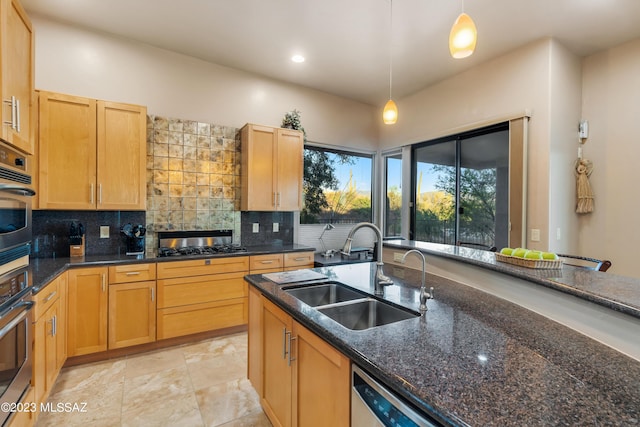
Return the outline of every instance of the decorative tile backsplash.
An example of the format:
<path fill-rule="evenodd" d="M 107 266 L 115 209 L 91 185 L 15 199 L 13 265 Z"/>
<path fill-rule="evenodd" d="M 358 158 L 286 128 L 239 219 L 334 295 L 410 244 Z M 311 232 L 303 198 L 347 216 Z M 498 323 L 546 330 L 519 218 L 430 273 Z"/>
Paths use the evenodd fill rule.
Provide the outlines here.
<path fill-rule="evenodd" d="M 232 229 L 234 233 L 234 242 L 240 242 L 241 234 L 240 195 L 240 136 L 237 128 L 187 120 L 148 115 L 147 120 L 147 208 L 146 219 L 147 233 L 146 246 L 148 251 L 156 249 L 155 231 L 177 230 Z"/>

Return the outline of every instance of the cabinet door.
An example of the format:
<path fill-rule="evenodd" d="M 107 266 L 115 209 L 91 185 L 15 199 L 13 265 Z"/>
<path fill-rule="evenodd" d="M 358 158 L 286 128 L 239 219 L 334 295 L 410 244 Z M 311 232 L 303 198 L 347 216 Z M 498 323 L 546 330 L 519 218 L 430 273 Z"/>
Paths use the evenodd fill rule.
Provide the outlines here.
<path fill-rule="evenodd" d="M 326 342 L 298 323 L 294 322 L 293 331 L 296 337 L 295 344 L 293 371 L 293 425 L 302 427 L 311 425 L 334 426 L 349 426 L 350 414 L 350 360 Z"/>
<path fill-rule="evenodd" d="M 144 210 L 146 206 L 146 107 L 112 102 L 97 101 L 97 208 L 104 210 Z"/>
<path fill-rule="evenodd" d="M 292 329 L 292 320 L 285 312 L 263 297 L 263 314 L 262 318 L 263 326 L 263 341 L 262 345 L 263 363 L 263 380 L 261 400 L 262 407 L 274 426 L 291 426 L 292 392 L 291 386 L 292 372 L 289 361 Z"/>
<path fill-rule="evenodd" d="M 259 291 L 253 287 L 248 285 L 249 291 L 248 303 L 249 307 L 248 320 L 248 378 L 260 397 L 263 393 L 262 382 L 263 371 L 262 366 L 262 347 L 263 343 L 262 332 L 263 319 L 262 321 L 263 311 L 261 295 Z"/>
<path fill-rule="evenodd" d="M 109 285 L 109 293 L 108 348 L 111 349 L 152 342 L 156 340 L 156 299 L 155 295 L 156 287 L 155 281 L 138 282 L 115 284 Z"/>
<path fill-rule="evenodd" d="M 42 91 L 39 95 L 39 205 L 40 209 L 62 209 L 67 210 L 80 209 L 96 209 L 96 100 Z"/>
<path fill-rule="evenodd" d="M 302 204 L 303 159 L 304 140 L 302 132 L 289 129 L 278 129 L 277 160 L 276 159 L 277 175 L 277 211 L 300 211 Z"/>
<path fill-rule="evenodd" d="M 36 401 L 40 402 L 46 399 L 55 381 L 58 372 L 57 367 L 57 341 L 55 331 L 55 324 L 59 309 L 56 300 L 36 321 L 34 325 L 34 344 L 33 379 Z"/>
<path fill-rule="evenodd" d="M 273 167 L 276 156 L 277 128 L 249 124 L 244 127 L 241 132 L 242 147 L 241 178 L 241 210 L 268 211 L 274 211 L 276 199 L 276 179 L 277 170 Z"/>
<path fill-rule="evenodd" d="M 2 33 L 0 50 L 1 54 L 2 104 L 2 113 L 0 118 L 2 123 L 2 138 L 26 152 L 32 154 L 34 150 L 31 132 L 31 118 L 34 95 L 34 76 L 33 72 L 34 60 L 34 37 L 30 20 L 18 0 L 1 0 L 0 26 Z M 12 106 L 12 98 L 15 102 Z"/>
<path fill-rule="evenodd" d="M 107 314 L 108 306 L 107 267 L 94 267 L 90 268 L 72 269 L 68 271 L 68 295 L 67 348 L 69 357 L 107 350 Z"/>
<path fill-rule="evenodd" d="M 56 343 L 56 376 L 64 364 L 67 358 L 67 300 L 68 278 L 67 272 L 63 272 L 57 279 L 59 299 L 57 303 L 58 307 L 58 311 L 56 315 L 55 325 Z"/>

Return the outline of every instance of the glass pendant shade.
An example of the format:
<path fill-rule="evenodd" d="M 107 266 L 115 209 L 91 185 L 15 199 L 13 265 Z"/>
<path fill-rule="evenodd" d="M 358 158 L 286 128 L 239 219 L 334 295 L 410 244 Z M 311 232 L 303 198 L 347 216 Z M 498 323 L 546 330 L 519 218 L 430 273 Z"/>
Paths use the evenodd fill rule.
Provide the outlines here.
<path fill-rule="evenodd" d="M 449 40 L 449 45 L 451 56 L 458 59 L 467 57 L 474 53 L 477 39 L 477 29 L 471 17 L 465 13 L 461 13 L 456 20 L 451 30 Z"/>
<path fill-rule="evenodd" d="M 383 120 L 385 124 L 395 124 L 397 120 L 398 116 L 398 111 L 397 107 L 395 103 L 392 99 L 389 99 L 384 108 L 383 113 Z"/>

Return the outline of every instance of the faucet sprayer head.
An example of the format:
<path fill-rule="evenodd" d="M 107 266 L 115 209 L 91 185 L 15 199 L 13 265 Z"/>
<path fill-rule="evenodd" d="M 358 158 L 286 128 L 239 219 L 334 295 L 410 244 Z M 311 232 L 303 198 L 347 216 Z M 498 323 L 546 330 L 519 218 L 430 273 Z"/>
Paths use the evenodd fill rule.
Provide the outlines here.
<path fill-rule="evenodd" d="M 352 238 L 350 237 L 349 236 L 346 240 L 344 245 L 341 251 L 341 253 L 347 256 L 349 256 L 351 252 L 352 244 Z"/>

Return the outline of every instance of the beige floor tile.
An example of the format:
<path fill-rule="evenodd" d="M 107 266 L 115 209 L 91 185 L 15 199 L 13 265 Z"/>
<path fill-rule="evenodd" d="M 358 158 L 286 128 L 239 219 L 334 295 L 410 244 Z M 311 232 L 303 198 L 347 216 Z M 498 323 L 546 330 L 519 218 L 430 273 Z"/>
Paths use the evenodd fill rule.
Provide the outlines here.
<path fill-rule="evenodd" d="M 258 412 L 239 418 L 222 425 L 222 427 L 272 427 L 272 425 L 262 410 L 259 410 Z"/>
<path fill-rule="evenodd" d="M 179 347 L 170 349 L 156 351 L 133 356 L 127 358 L 126 363 L 125 374 L 126 378 L 131 378 L 142 375 L 183 367 L 185 364 L 185 360 L 182 349 Z"/>
<path fill-rule="evenodd" d="M 214 386 L 196 391 L 196 396 L 205 425 L 209 427 L 222 425 L 229 422 L 257 412 L 261 408 L 257 394 L 250 384 L 248 380 L 244 379 Z"/>
<path fill-rule="evenodd" d="M 187 394 L 165 399 L 153 400 L 122 413 L 122 426 L 133 427 L 169 426 L 174 427 L 180 426 L 189 427 L 197 427 L 204 426 L 196 399 L 194 393 L 187 393 Z"/>
<path fill-rule="evenodd" d="M 243 349 L 241 343 L 242 341 L 237 338 L 237 335 L 233 335 L 228 337 L 222 337 L 193 344 L 182 347 L 182 349 L 186 363 L 193 363 L 218 357 L 218 356 L 223 355 L 236 354 L 243 351 L 246 352 L 246 349 Z M 246 341 L 246 334 L 242 334 L 245 336 L 244 341 Z M 239 344 L 241 348 L 237 348 Z"/>
<path fill-rule="evenodd" d="M 222 383 L 226 383 L 235 380 L 245 379 L 247 374 L 247 359 L 235 353 L 222 355 L 217 357 L 193 363 L 187 363 L 187 367 L 190 375 L 194 390 L 198 390 Z"/>
<path fill-rule="evenodd" d="M 178 400 L 186 398 L 193 394 L 193 390 L 186 367 L 182 367 L 134 377 L 125 381 L 123 399 L 122 412 L 138 411 L 142 411 L 151 404 L 155 402 L 163 402 L 169 406 Z"/>
<path fill-rule="evenodd" d="M 86 403 L 86 412 L 50 412 L 41 414 L 35 427 L 85 427 L 151 426 L 192 427 L 206 426 L 245 427 L 272 427 L 260 407 L 258 396 L 246 378 L 247 356 L 247 333 L 241 333 L 186 345 L 108 361 L 66 368 L 62 370 L 48 400 L 54 406 L 58 403 Z"/>

